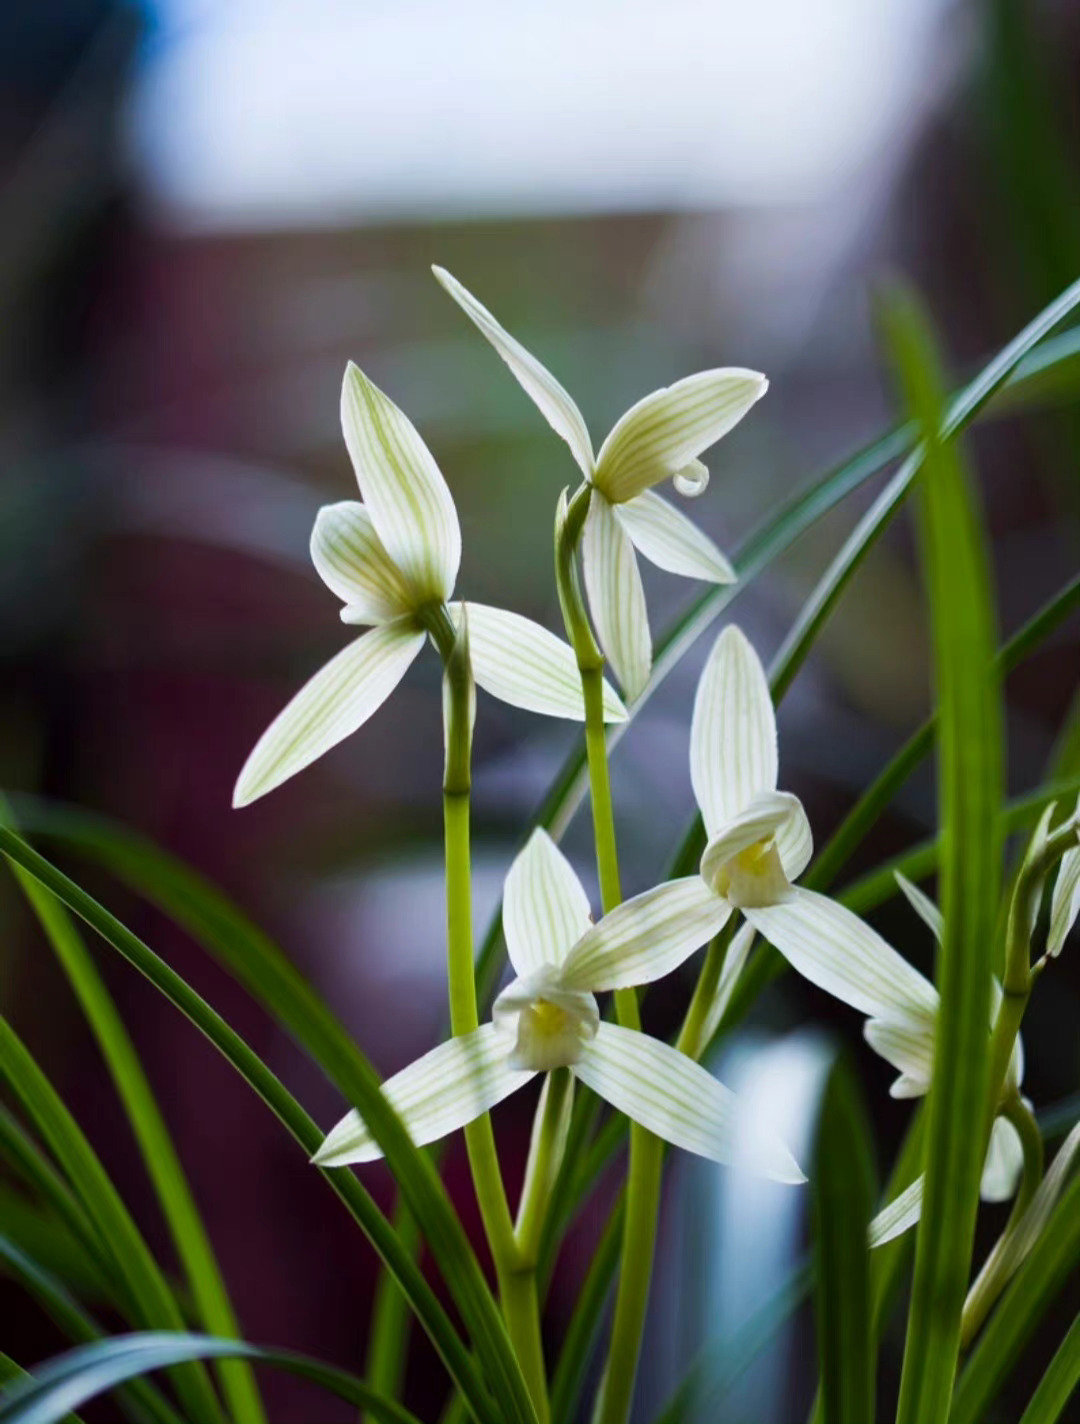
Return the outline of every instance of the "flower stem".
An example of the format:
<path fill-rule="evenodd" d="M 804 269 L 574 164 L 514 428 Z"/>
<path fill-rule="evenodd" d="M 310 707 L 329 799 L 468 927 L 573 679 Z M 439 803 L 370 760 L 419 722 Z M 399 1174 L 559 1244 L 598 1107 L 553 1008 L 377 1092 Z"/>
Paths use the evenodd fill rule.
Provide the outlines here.
<path fill-rule="evenodd" d="M 536 1114 L 515 1232 L 520 1264 L 532 1271 L 536 1269 L 542 1231 L 554 1186 L 563 1160 L 573 1099 L 573 1077 L 568 1068 L 557 1068 L 547 1074 Z"/>
<path fill-rule="evenodd" d="M 625 1424 L 632 1402 L 652 1271 L 663 1161 L 663 1142 L 631 1121 L 620 1269 L 609 1351 L 593 1416 L 598 1424 Z M 575 560 L 591 490 L 586 484 L 560 510 L 556 525 L 556 578 L 567 634 L 577 658 L 584 698 L 586 747 L 596 859 L 604 914 L 618 906 L 622 900 L 603 711 L 603 659 L 584 608 Z M 641 1029 L 637 993 L 625 988 L 614 993 L 616 1018 L 622 1027 Z"/>
<path fill-rule="evenodd" d="M 429 629 L 444 661 L 443 697 L 445 761 L 443 797 L 446 888 L 448 988 L 451 1030 L 455 1036 L 468 1034 L 478 1027 L 471 893 L 471 743 L 475 693 L 468 651 L 468 632 L 464 615 L 460 629 L 455 630 L 445 607 L 431 611 Z M 495 1270 L 503 1316 L 541 1424 L 547 1424 L 549 1414 L 535 1275 L 522 1270 L 489 1114 L 485 1113 L 465 1127 L 465 1139 L 474 1189 Z"/>

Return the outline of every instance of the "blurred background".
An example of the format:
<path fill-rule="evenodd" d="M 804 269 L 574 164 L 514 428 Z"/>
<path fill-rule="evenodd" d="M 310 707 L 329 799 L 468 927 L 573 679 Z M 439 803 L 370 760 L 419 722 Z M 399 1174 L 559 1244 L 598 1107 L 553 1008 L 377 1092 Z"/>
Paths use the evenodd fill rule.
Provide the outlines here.
<path fill-rule="evenodd" d="M 693 513 L 729 549 L 801 484 L 884 429 L 893 405 L 873 335 L 873 282 L 899 268 L 926 292 L 960 377 L 1076 276 L 1080 251 L 1080 7 L 1048 0 L 763 0 L 551 0 L 535 3 L 327 0 L 7 0 L 0 17 L 0 785 L 88 807 L 128 823 L 209 874 L 270 930 L 328 997 L 381 1071 L 397 1070 L 441 1034 L 443 982 L 439 697 L 435 660 L 421 659 L 392 703 L 357 736 L 252 809 L 230 810 L 231 786 L 247 751 L 281 704 L 347 637 L 306 556 L 315 508 L 356 492 L 336 419 L 342 368 L 353 357 L 412 416 L 449 479 L 464 526 L 461 590 L 560 628 L 551 572 L 551 517 L 573 463 L 496 358 L 429 276 L 430 262 L 446 265 L 557 373 L 578 400 L 596 438 L 641 394 L 705 365 L 745 364 L 770 374 L 770 396 L 709 458 L 714 479 Z M 276 1124 L 200 1038 L 129 971 L 100 958 L 161 1097 L 249 1337 L 359 1363 L 370 1308 L 375 1257 Z M 905 517 L 870 557 L 780 712 L 784 784 L 804 797 L 820 840 L 928 708 L 925 616 Z M 1010 633 L 1075 571 L 1080 534 L 1080 420 L 1060 412 L 995 422 L 972 440 L 992 526 L 1003 632 Z M 2 1005 L 77 1111 L 156 1245 L 169 1255 L 140 1166 L 93 1044 L 51 955 L 5 882 L 0 964 Z M 671 677 L 612 761 L 628 891 L 654 883 L 693 810 L 687 765 L 689 709 L 704 644 Z M 519 835 L 576 734 L 483 698 L 476 734 L 477 932 L 484 926 Z M 730 1068 L 797 1100 L 816 1070 L 810 1020 L 851 1042 L 880 1135 L 883 1171 L 908 1113 L 886 1097 L 889 1074 L 859 1043 L 859 1020 L 788 975 L 762 1002 Z M 71 861 L 77 873 L 232 1020 L 327 1126 L 342 1104 L 306 1061 L 189 941 L 115 886 Z M 1010 789 L 1038 784 L 1076 684 L 1080 635 L 1076 619 L 1009 681 Z M 739 600 L 733 612 L 767 660 L 872 491 L 827 518 Z M 1026 1088 L 1041 1107 L 1076 1090 L 1080 1065 L 1080 972 L 1073 954 L 1032 1010 Z M 669 1230 L 656 1300 L 700 1335 L 738 1324 L 741 1283 L 765 1269 L 751 1260 L 696 1296 L 677 1263 L 693 1261 L 698 1189 L 687 1174 L 675 1181 L 691 1255 Z M 709 1417 L 783 1420 L 806 1410 L 813 1341 L 800 1323 Z M 853 872 L 925 834 L 934 818 L 933 776 L 926 770 L 903 793 Z M 60 1338 L 18 1289 L 0 1281 L 5 1350 L 27 1362 L 60 1348 Z M 686 1361 L 686 1343 L 655 1324 L 642 1376 L 641 1409 L 660 1403 Z M 607 1200 L 601 1191 L 570 1243 L 548 1315 L 554 1344 Z M 300 1381 L 267 1379 L 276 1422 L 350 1417 Z M 496 1115 L 514 1183 L 520 1174 L 532 1103 L 520 1095 Z M 408 1403 L 430 1414 L 442 1388 L 423 1341 L 414 1343 Z M 647 569 L 656 631 L 698 590 Z M 876 922 L 912 959 L 929 963 L 928 939 L 903 907 Z M 447 1154 L 447 1183 L 475 1228 L 462 1150 Z M 673 1025 L 681 984 L 651 999 L 652 1028 Z M 583 874 L 590 874 L 588 827 L 578 817 L 566 844 Z M 785 1270 L 806 1227 L 786 1223 Z M 390 1183 L 377 1166 L 364 1176 L 384 1203 Z"/>

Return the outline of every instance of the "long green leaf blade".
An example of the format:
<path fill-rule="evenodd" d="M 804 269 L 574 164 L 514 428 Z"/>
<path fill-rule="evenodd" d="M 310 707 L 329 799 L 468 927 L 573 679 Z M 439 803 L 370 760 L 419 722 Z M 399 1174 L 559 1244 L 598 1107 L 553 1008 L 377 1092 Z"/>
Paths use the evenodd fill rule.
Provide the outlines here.
<path fill-rule="evenodd" d="M 954 443 L 939 438 L 941 397 L 936 355 L 927 326 L 911 300 L 896 296 L 889 308 L 892 348 L 906 399 L 923 433 L 926 451 L 920 489 L 920 546 L 927 579 L 939 706 L 939 801 L 942 845 L 940 873 L 944 931 L 936 978 L 940 996 L 933 1078 L 927 1104 L 925 1194 L 919 1230 L 897 1418 L 899 1424 L 947 1418 L 959 1353 L 961 1312 L 969 1274 L 985 1142 L 992 950 L 1000 886 L 1002 846 L 1003 737 L 989 569 L 975 497 Z"/>
<path fill-rule="evenodd" d="M 1080 1314 L 1074 1320 L 1035 1391 L 1019 1424 L 1055 1424 L 1080 1383 Z"/>

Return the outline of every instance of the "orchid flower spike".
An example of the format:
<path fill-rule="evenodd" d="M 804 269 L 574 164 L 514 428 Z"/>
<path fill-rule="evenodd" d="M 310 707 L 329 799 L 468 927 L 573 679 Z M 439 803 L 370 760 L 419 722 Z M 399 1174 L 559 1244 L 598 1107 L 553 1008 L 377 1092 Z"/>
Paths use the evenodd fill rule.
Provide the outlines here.
<path fill-rule="evenodd" d="M 461 555 L 460 527 L 450 491 L 429 450 L 408 418 L 351 361 L 345 371 L 341 401 L 342 429 L 364 502 L 343 501 L 320 509 L 311 538 L 311 556 L 321 578 L 343 602 L 341 621 L 372 628 L 344 648 L 303 687 L 260 738 L 241 772 L 234 792 L 234 806 L 247 805 L 301 770 L 360 727 L 393 692 L 439 620 L 457 627 L 464 604 L 451 602 Z M 544 628 L 519 614 L 473 602 L 468 603 L 469 644 L 475 681 L 491 694 L 515 706 L 549 715 L 583 720 L 584 704 L 576 661 L 570 646 Z M 611 688 L 604 685 L 605 720 L 625 720 L 626 710 Z"/>
<path fill-rule="evenodd" d="M 710 935 L 712 919 L 699 895 L 667 895 L 668 885 L 629 900 L 593 925 L 585 891 L 571 867 L 546 832 L 537 829 L 511 867 L 505 884 L 503 923 L 509 957 L 517 977 L 497 996 L 491 1021 L 473 1032 L 449 1039 L 388 1080 L 382 1087 L 418 1146 L 429 1143 L 471 1122 L 529 1081 L 537 1073 L 564 1067 L 618 1110 L 674 1145 L 719 1162 L 731 1162 L 737 1147 L 739 1159 L 775 1180 L 797 1183 L 805 1178 L 783 1143 L 759 1129 L 750 1143 L 737 1138 L 734 1095 L 688 1056 L 649 1035 L 600 1020 L 597 992 L 650 982 L 694 951 Z M 331 1131 L 313 1160 L 323 1167 L 373 1161 L 382 1154 L 359 1114 L 352 1110 Z"/>
<path fill-rule="evenodd" d="M 551 373 L 495 320 L 491 313 L 443 268 L 433 267 L 435 277 L 490 342 L 556 433 L 565 441 L 592 490 L 583 538 L 583 567 L 588 598 L 599 641 L 628 698 L 637 698 L 650 675 L 652 652 L 646 606 L 634 549 L 665 571 L 722 584 L 736 579 L 730 564 L 706 535 L 652 489 L 670 477 L 678 493 L 692 497 L 704 491 L 709 473 L 698 457 L 733 428 L 768 389 L 768 381 L 760 372 L 731 366 L 697 373 L 644 397 L 619 419 L 595 455 L 585 421 L 576 403 Z"/>

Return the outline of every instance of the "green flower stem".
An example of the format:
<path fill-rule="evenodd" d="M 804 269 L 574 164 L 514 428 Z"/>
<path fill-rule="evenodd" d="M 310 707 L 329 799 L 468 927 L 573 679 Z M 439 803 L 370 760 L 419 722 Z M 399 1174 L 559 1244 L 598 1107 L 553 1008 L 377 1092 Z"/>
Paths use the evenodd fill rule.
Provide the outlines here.
<path fill-rule="evenodd" d="M 593 1416 L 598 1424 L 624 1424 L 631 1405 L 644 1326 L 659 1208 L 663 1155 L 662 1141 L 631 1121 L 620 1270 L 608 1357 Z M 585 484 L 560 511 L 556 524 L 556 579 L 566 630 L 578 662 L 584 697 L 586 750 L 596 856 L 603 911 L 609 914 L 622 900 L 603 711 L 603 659 L 584 608 L 575 560 L 591 490 Z M 639 1030 L 641 1022 L 636 990 L 623 988 L 614 994 L 616 1017 L 621 1026 Z"/>
<path fill-rule="evenodd" d="M 444 731 L 445 761 L 443 796 L 447 921 L 447 964 L 451 1033 L 460 1036 L 479 1028 L 472 921 L 470 817 L 471 805 L 471 744 L 475 705 L 475 690 L 469 657 L 467 623 L 455 630 L 447 609 L 441 605 L 426 611 L 423 620 L 442 657 L 444 666 Z M 549 1417 L 538 1298 L 533 1271 L 523 1269 L 498 1159 L 490 1116 L 486 1113 L 466 1126 L 464 1132 L 474 1189 L 497 1278 L 501 1306 L 508 1331 L 541 1424 Z"/>
<path fill-rule="evenodd" d="M 694 1060 L 700 1060 L 708 1046 L 704 1039 L 705 1023 L 716 996 L 724 964 L 734 929 L 735 919 L 733 915 L 708 946 L 702 967 L 675 1046 Z"/>
<path fill-rule="evenodd" d="M 964 1307 L 961 1330 L 961 1347 L 966 1348 L 978 1333 L 989 1312 L 1008 1282 L 1008 1277 L 1001 1273 L 1000 1264 L 1004 1246 L 1013 1234 L 1042 1179 L 1044 1162 L 1043 1140 L 1034 1115 L 1022 1100 L 1018 1092 L 1012 1092 L 1001 1106 L 1001 1115 L 1007 1118 L 1017 1130 L 1023 1148 L 1023 1172 L 1020 1186 L 1004 1231 L 988 1257 L 973 1286 Z"/>
<path fill-rule="evenodd" d="M 557 1068 L 547 1074 L 536 1116 L 515 1231 L 515 1237 L 520 1263 L 532 1272 L 536 1271 L 544 1222 L 564 1156 L 573 1098 L 574 1079 L 568 1068 Z"/>

